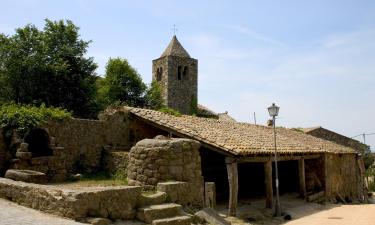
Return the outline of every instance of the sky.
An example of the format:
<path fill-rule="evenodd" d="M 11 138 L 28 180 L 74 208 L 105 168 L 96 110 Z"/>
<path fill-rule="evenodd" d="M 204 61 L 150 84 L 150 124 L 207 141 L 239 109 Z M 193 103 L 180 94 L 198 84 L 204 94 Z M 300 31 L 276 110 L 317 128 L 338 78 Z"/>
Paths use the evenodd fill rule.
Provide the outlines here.
<path fill-rule="evenodd" d="M 31 23 L 42 29 L 46 18 L 53 20 L 70 19 L 80 28 L 81 39 L 92 41 L 86 56 L 93 57 L 98 66 L 97 74 L 104 75 L 106 63 L 110 57 L 119 57 L 126 58 L 132 66 L 136 68 L 146 83 L 151 82 L 151 72 L 152 60 L 159 57 L 173 36 L 173 24 L 177 29 L 176 36 L 192 57 L 198 59 L 199 67 L 198 102 L 217 112 L 228 111 L 230 115 L 239 121 L 254 123 L 254 112 L 257 124 L 265 124 L 269 118 L 267 107 L 274 102 L 281 107 L 276 125 L 288 127 L 311 127 L 320 126 L 352 138 L 362 133 L 375 133 L 375 1 L 371 0 L 262 0 L 224 1 L 196 0 L 182 1 L 160 0 L 107 1 L 91 0 L 0 0 L 0 33 L 12 35 L 15 29 Z M 365 142 L 375 151 L 375 135 L 368 135 Z M 357 140 L 364 141 L 360 135 Z"/>

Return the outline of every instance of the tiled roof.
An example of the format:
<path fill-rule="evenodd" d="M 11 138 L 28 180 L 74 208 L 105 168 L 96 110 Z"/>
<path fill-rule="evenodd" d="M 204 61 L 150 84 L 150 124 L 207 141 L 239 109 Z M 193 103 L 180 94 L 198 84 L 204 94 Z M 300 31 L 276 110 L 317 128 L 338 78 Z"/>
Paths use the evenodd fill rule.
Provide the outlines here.
<path fill-rule="evenodd" d="M 214 119 L 197 117 L 184 115 L 180 116 L 175 116 L 153 110 L 125 107 L 124 110 L 129 110 L 132 114 L 149 122 L 179 133 L 209 145 L 220 149 L 231 154 L 243 156 L 257 154 L 269 154 L 273 152 L 274 146 L 273 131 L 272 127 L 242 123 L 231 122 Z M 338 153 L 356 153 L 353 149 L 346 147 L 296 131 L 281 127 L 277 129 L 277 141 L 278 151 L 283 154 L 306 153 L 321 153 L 325 152 Z"/>
<path fill-rule="evenodd" d="M 308 133 L 315 130 L 322 128 L 323 127 L 318 126 L 317 127 L 303 128 L 296 128 L 299 130 L 303 131 L 304 133 Z"/>
<path fill-rule="evenodd" d="M 228 112 L 223 112 L 225 113 L 220 113 L 218 114 L 219 120 L 230 122 L 237 122 L 234 118 L 229 115 Z"/>
<path fill-rule="evenodd" d="M 212 110 L 208 108 L 203 105 L 198 104 L 197 108 L 198 112 L 199 117 L 200 116 L 207 117 L 216 117 L 219 115 L 213 111 Z"/>
<path fill-rule="evenodd" d="M 177 39 L 174 35 L 171 41 L 165 50 L 160 57 L 170 56 L 174 56 L 185 57 L 190 58 L 190 56 L 186 50 L 185 50 L 181 44 Z"/>

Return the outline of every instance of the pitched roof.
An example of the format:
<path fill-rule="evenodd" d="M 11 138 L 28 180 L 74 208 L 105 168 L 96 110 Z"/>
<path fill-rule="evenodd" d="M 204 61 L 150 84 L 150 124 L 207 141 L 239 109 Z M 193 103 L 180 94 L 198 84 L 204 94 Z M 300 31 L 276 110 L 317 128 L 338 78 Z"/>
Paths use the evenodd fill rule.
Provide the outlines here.
<path fill-rule="evenodd" d="M 322 128 L 321 126 L 317 126 L 317 127 L 303 128 L 296 128 L 299 130 L 303 131 L 304 133 L 308 133 L 315 130 Z"/>
<path fill-rule="evenodd" d="M 257 154 L 272 154 L 274 149 L 273 129 L 270 127 L 245 123 L 240 123 L 224 121 L 214 119 L 197 117 L 184 115 L 180 116 L 175 116 L 153 110 L 125 107 L 125 110 L 142 119 L 152 124 L 158 125 L 159 127 L 174 131 L 209 145 L 220 149 L 231 154 L 242 156 Z M 281 127 L 277 129 L 277 143 L 278 151 L 283 154 L 304 153 L 321 153 L 325 152 L 336 153 L 356 153 L 353 149 L 346 147 L 296 131 Z"/>
<path fill-rule="evenodd" d="M 207 117 L 218 117 L 218 114 L 213 111 L 205 106 L 200 104 L 198 104 L 197 107 L 197 112 L 198 110 L 197 114 L 200 116 Z"/>
<path fill-rule="evenodd" d="M 187 51 L 186 51 L 178 40 L 176 36 L 174 35 L 172 39 L 169 44 L 160 57 L 170 56 L 174 56 L 185 57 L 190 58 L 190 56 Z"/>
<path fill-rule="evenodd" d="M 223 112 L 225 113 L 220 113 L 218 114 L 219 120 L 230 122 L 237 122 L 233 117 L 228 114 L 228 112 Z"/>

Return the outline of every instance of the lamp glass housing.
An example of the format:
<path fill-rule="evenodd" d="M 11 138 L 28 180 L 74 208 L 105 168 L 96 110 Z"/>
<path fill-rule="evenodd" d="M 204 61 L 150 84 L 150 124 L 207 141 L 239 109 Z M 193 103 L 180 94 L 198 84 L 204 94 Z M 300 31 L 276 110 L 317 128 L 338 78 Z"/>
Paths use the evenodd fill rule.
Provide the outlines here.
<path fill-rule="evenodd" d="M 269 108 L 268 106 L 268 111 L 270 116 L 273 117 L 278 116 L 279 108 L 281 107 L 276 106 L 274 102 Z"/>

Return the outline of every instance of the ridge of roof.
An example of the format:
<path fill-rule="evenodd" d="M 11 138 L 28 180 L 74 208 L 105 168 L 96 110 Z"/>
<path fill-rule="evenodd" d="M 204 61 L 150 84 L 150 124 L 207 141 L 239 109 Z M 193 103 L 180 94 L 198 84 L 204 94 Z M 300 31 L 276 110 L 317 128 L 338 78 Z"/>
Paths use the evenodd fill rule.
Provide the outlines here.
<path fill-rule="evenodd" d="M 273 154 L 274 149 L 273 134 L 273 128 L 267 126 L 244 123 L 230 122 L 221 120 L 183 115 L 178 117 L 157 111 L 146 109 L 126 107 L 124 108 L 134 115 L 150 122 L 166 128 L 172 130 L 196 140 L 200 141 L 220 149 L 234 155 L 242 156 L 258 154 Z M 278 152 L 282 154 L 321 153 L 356 153 L 353 149 L 339 145 L 333 142 L 314 137 L 304 133 L 291 130 L 287 128 L 277 127 L 276 130 L 278 144 L 277 145 Z"/>
<path fill-rule="evenodd" d="M 172 39 L 165 50 L 164 51 L 160 57 L 171 56 L 177 56 L 181 57 L 190 58 L 190 56 L 188 52 L 186 51 L 178 40 L 175 34 L 172 38 Z"/>
<path fill-rule="evenodd" d="M 320 126 L 316 126 L 316 127 L 302 128 L 295 128 L 302 131 L 305 133 L 306 133 L 319 129 L 323 127 Z"/>

